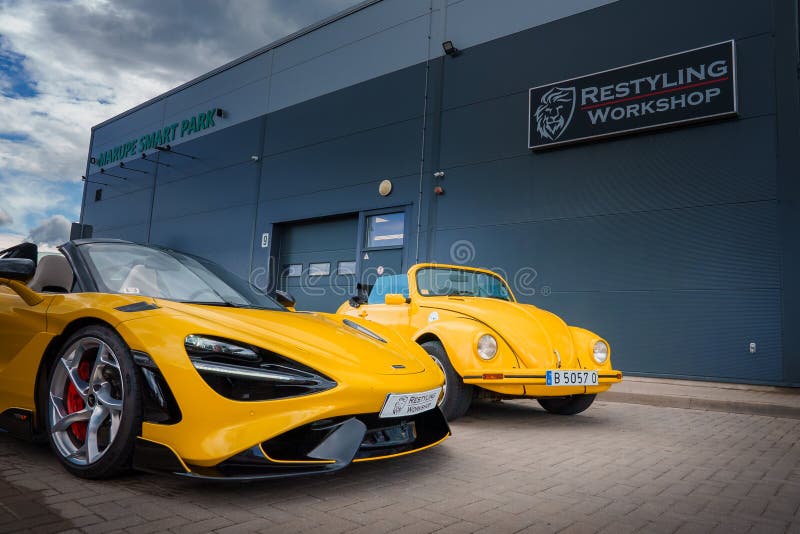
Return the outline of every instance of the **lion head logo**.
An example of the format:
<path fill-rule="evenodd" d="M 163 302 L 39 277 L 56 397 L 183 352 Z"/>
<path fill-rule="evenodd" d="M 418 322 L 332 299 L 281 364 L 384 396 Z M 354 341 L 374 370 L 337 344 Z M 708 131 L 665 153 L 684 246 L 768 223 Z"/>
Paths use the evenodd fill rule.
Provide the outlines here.
<path fill-rule="evenodd" d="M 401 413 L 405 407 L 409 400 L 408 396 L 401 396 L 397 401 L 392 411 L 393 415 L 397 415 Z"/>
<path fill-rule="evenodd" d="M 575 88 L 571 87 L 567 88 L 553 87 L 542 96 L 540 100 L 541 104 L 537 108 L 535 112 L 536 124 L 536 129 L 541 137 L 553 141 L 557 140 L 563 133 L 569 125 L 573 115 L 575 106 Z"/>

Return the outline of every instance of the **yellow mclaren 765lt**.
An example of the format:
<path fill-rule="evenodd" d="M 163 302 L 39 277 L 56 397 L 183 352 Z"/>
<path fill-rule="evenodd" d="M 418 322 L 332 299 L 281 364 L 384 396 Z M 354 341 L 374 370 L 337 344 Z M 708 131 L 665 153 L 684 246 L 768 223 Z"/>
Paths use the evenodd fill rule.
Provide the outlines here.
<path fill-rule="evenodd" d="M 332 472 L 355 462 L 389 458 L 433 447 L 449 436 L 449 428 L 438 406 L 442 394 L 443 374 L 421 347 L 383 327 L 360 319 L 317 313 L 295 313 L 211 261 L 164 248 L 105 238 L 71 241 L 59 248 L 60 254 L 43 256 L 37 263 L 36 245 L 24 244 L 0 252 L 0 430 L 31 439 L 47 439 L 62 465 L 76 476 L 101 479 L 134 469 L 213 479 L 258 479 Z"/>

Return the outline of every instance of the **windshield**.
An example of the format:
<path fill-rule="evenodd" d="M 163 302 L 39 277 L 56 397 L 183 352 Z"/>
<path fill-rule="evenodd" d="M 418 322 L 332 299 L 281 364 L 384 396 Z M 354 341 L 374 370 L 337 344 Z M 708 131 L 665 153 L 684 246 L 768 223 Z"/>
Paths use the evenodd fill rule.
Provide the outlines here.
<path fill-rule="evenodd" d="M 283 309 L 280 305 L 245 281 L 210 261 L 171 250 L 126 243 L 90 243 L 79 247 L 96 284 L 101 292 L 146 296 L 190 303 L 264 309 Z"/>
<path fill-rule="evenodd" d="M 409 293 L 408 276 L 404 274 L 400 275 L 387 275 L 379 277 L 376 281 L 368 297 L 368 304 L 383 304 L 387 294 L 401 294 L 408 299 Z"/>
<path fill-rule="evenodd" d="M 418 291 L 422 296 L 464 296 L 494 298 L 513 302 L 513 296 L 503 280 L 498 275 L 464 269 L 429 267 L 418 269 L 416 276 Z"/>

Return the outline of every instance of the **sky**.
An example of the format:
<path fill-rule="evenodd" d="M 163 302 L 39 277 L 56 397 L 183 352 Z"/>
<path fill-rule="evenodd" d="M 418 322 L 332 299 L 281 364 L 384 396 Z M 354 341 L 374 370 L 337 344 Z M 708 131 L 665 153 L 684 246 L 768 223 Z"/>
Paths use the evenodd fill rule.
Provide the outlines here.
<path fill-rule="evenodd" d="M 357 0 L 0 0 L 0 250 L 24 241 L 37 242 L 44 251 L 68 240 L 70 223 L 79 219 L 82 190 L 81 175 L 85 173 L 91 127 L 208 71 L 360 2 Z"/>

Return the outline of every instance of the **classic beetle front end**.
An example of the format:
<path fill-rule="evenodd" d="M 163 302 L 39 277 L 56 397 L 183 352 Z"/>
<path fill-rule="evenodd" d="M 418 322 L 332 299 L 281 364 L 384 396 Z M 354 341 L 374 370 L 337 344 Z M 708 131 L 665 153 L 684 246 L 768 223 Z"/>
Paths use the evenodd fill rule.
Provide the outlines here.
<path fill-rule="evenodd" d="M 482 390 L 485 394 L 503 397 L 535 397 L 546 410 L 560 414 L 576 414 L 588 408 L 594 397 L 622 379 L 622 373 L 612 367 L 609 342 L 586 329 L 566 325 L 558 316 L 532 305 L 519 303 L 503 278 L 490 271 L 459 266 L 420 264 L 411 268 L 406 275 L 379 277 L 366 302 L 353 299 L 341 306 L 338 313 L 358 316 L 386 325 L 421 344 L 441 367 L 448 379 L 442 410 L 451 421 L 466 412 L 472 398 Z M 404 295 L 403 299 L 392 298 L 397 294 Z"/>

